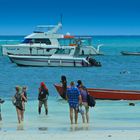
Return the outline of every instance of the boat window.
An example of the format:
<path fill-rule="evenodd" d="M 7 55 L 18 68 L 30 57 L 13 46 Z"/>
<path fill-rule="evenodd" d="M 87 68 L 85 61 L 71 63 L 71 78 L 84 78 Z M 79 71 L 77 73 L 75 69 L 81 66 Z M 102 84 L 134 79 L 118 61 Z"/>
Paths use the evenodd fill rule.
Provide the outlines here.
<path fill-rule="evenodd" d="M 55 54 L 70 54 L 71 49 L 58 49 Z"/>
<path fill-rule="evenodd" d="M 91 46 L 92 44 L 92 40 L 90 39 L 81 39 L 82 44 L 81 42 L 81 44 L 84 46 Z"/>
<path fill-rule="evenodd" d="M 76 38 L 78 39 L 73 38 L 69 39 L 63 39 L 65 38 L 57 40 L 59 41 L 60 46 L 68 46 L 72 44 L 77 44 L 78 42 L 76 41 L 80 40 L 81 41 L 81 45 L 84 46 L 91 46 L 92 44 L 92 38 Z"/>
<path fill-rule="evenodd" d="M 70 44 L 74 44 L 74 42 L 75 44 L 74 39 L 60 39 L 58 40 L 61 47 L 62 46 L 69 46 Z"/>
<path fill-rule="evenodd" d="M 51 43 L 49 39 L 34 39 L 34 43 L 43 43 L 49 45 L 51 45 Z"/>
<path fill-rule="evenodd" d="M 33 43 L 33 40 L 31 39 L 26 39 L 21 43 Z"/>
<path fill-rule="evenodd" d="M 51 45 L 51 41 L 48 39 L 26 39 L 21 43 L 43 43 L 47 45 Z"/>

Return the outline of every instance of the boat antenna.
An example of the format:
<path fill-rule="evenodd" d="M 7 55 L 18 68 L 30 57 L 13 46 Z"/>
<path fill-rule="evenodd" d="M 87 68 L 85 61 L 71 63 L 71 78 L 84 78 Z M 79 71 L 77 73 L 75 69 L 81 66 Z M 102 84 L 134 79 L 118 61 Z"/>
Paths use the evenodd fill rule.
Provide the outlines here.
<path fill-rule="evenodd" d="M 62 21 L 63 15 L 61 12 L 60 17 L 60 22 L 62 25 Z"/>

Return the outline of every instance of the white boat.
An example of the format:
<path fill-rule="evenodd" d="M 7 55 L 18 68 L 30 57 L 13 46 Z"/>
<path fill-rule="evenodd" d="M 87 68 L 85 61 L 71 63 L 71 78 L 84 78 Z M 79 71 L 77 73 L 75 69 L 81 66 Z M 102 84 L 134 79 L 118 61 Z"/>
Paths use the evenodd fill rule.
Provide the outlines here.
<path fill-rule="evenodd" d="M 12 62 L 13 62 L 20 66 L 40 66 L 57 67 L 59 66 L 64 67 L 82 67 L 97 66 L 101 66 L 100 62 L 98 62 L 94 60 L 94 63 L 93 63 L 88 59 L 81 57 L 77 57 L 78 52 L 79 54 L 79 48 L 77 47 L 73 47 L 73 45 L 70 49 L 70 47 L 66 47 L 58 48 L 54 55 L 50 55 L 52 56 L 40 55 L 8 55 L 8 56 Z"/>
<path fill-rule="evenodd" d="M 80 44 L 81 44 L 79 55 L 97 55 L 101 54 L 99 50 L 99 49 L 101 45 L 98 46 L 97 49 L 93 47 L 92 42 L 92 38 L 90 37 L 76 37 L 72 36 L 69 34 L 64 35 L 62 34 L 58 34 L 57 32 L 62 26 L 61 22 L 60 24 L 59 22 L 58 25 L 41 25 L 37 26 L 37 29 L 31 34 L 25 37 L 24 41 L 18 44 L 14 45 L 2 45 L 2 53 L 3 55 L 12 54 L 21 54 L 26 55 L 30 54 L 35 55 L 51 55 L 55 53 L 56 52 L 57 48 L 61 48 L 61 46 L 67 46 L 71 47 L 72 46 L 76 46 L 77 42 L 74 41 L 77 40 L 81 40 Z M 54 49 L 55 47 L 56 49 Z M 53 49 L 50 49 L 51 48 Z"/>

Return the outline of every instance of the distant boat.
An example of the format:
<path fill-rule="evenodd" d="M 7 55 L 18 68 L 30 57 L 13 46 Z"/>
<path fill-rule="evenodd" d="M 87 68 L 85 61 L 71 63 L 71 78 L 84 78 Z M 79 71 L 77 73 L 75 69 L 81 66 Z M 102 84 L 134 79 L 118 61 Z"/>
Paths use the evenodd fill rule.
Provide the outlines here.
<path fill-rule="evenodd" d="M 90 95 L 94 97 L 95 99 L 110 100 L 140 100 L 140 91 L 136 90 L 116 90 L 108 89 L 92 88 L 87 88 L 88 91 Z M 60 96 L 64 99 L 65 99 L 63 95 L 63 89 L 61 85 L 55 84 L 54 85 L 55 87 Z"/>
<path fill-rule="evenodd" d="M 139 56 L 140 54 L 140 52 L 133 52 L 121 51 L 121 54 L 124 55 L 132 55 Z"/>

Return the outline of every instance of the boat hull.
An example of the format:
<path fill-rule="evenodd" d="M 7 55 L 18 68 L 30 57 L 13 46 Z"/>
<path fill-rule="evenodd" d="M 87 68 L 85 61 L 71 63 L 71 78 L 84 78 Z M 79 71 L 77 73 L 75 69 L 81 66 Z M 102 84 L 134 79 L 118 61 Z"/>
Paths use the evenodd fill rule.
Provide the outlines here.
<path fill-rule="evenodd" d="M 20 66 L 26 66 L 41 67 L 47 67 L 45 66 L 50 67 L 83 67 L 90 66 L 85 62 L 83 62 L 83 59 L 79 59 L 75 58 L 71 59 L 64 58 L 60 59 L 62 58 L 55 58 L 43 56 L 20 56 L 12 55 L 8 55 L 10 60 Z"/>
<path fill-rule="evenodd" d="M 20 44 L 22 45 L 17 46 L 19 45 L 3 45 L 2 48 L 2 54 L 4 55 L 8 55 L 8 53 L 14 54 L 18 54 L 23 55 L 23 54 L 28 55 L 32 54 L 35 55 L 51 55 L 55 53 L 56 51 L 56 49 L 53 49 L 54 48 L 59 48 L 59 46 L 43 46 L 40 47 L 40 45 L 36 46 L 38 45 L 32 46 L 34 45 L 27 45 L 27 46 Z M 87 56 L 91 55 L 89 56 L 99 55 L 103 55 L 103 54 L 97 51 L 92 45 L 92 47 L 88 47 L 89 46 L 85 47 L 81 47 L 80 49 L 79 56 Z M 46 51 L 48 50 L 46 49 L 51 49 L 49 48 L 52 47 L 52 49 L 53 50 Z M 32 47 L 32 53 L 30 50 Z M 83 52 L 85 53 L 82 53 Z"/>
<path fill-rule="evenodd" d="M 95 99 L 110 100 L 140 100 L 140 91 L 130 90 L 116 90 L 104 89 L 88 88 L 87 89 L 89 94 L 95 98 Z M 62 98 L 63 98 L 63 91 L 62 86 L 56 84 L 54 85 L 57 91 Z"/>

